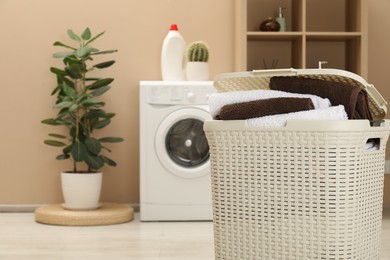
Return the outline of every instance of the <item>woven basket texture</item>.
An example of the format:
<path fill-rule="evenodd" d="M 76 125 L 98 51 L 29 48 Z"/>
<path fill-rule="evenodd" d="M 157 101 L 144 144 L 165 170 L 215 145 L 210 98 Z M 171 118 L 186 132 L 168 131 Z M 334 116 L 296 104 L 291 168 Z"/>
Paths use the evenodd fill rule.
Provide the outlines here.
<path fill-rule="evenodd" d="M 315 259 L 339 259 L 370 260 L 379 259 L 385 151 L 385 146 L 389 133 L 389 128 L 372 127 L 372 131 L 297 131 L 284 131 L 275 129 L 217 130 L 206 132 L 209 143 L 213 198 L 215 250 L 216 259 L 233 260 L 239 259 L 252 260 L 286 259 L 290 260 Z M 368 139 L 376 136 L 381 144 L 379 150 L 367 152 L 364 148 Z"/>
<path fill-rule="evenodd" d="M 320 121 L 316 123 L 295 122 L 295 127 L 277 128 L 250 128 L 243 122 L 205 121 L 205 132 L 209 143 L 213 201 L 215 256 L 217 260 L 268 260 L 272 259 L 301 260 L 321 259 L 326 260 L 346 259 L 355 260 L 378 260 L 380 251 L 380 233 L 381 229 L 384 170 L 386 144 L 390 131 L 390 125 L 388 119 L 379 127 L 370 127 L 366 120 L 349 121 L 339 124 Z M 218 92 L 261 89 L 269 89 L 270 74 L 242 73 L 232 73 L 217 78 L 214 84 Z M 300 74 L 295 76 L 345 83 L 366 90 L 364 80 L 342 71 L 331 70 L 338 75 L 329 73 L 317 74 L 302 70 Z M 377 119 L 384 118 L 387 109 L 382 101 L 378 102 L 369 95 L 369 108 Z M 373 139 L 380 144 L 378 150 L 369 151 L 364 148 L 369 139 Z M 290 70 L 286 75 L 279 71 L 277 76 L 291 76 Z"/>

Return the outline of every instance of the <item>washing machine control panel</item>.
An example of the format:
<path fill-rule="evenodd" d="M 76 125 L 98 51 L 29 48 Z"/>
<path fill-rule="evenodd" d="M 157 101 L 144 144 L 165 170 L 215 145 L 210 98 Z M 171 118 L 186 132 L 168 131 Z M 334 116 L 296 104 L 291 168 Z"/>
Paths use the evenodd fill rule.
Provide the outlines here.
<path fill-rule="evenodd" d="M 193 104 L 202 105 L 208 104 L 208 98 L 210 94 L 216 92 L 211 81 L 199 82 L 195 82 L 185 81 L 183 82 L 162 82 L 165 84 L 154 84 L 151 82 L 147 89 L 147 102 L 151 104 L 183 105 L 189 104 Z"/>

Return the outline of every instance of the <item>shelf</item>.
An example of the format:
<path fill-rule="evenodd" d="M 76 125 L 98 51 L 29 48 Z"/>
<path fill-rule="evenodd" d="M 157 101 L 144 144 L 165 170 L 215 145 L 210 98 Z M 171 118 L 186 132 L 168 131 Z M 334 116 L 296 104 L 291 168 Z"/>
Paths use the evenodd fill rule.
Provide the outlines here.
<path fill-rule="evenodd" d="M 362 34 L 358 32 L 307 32 L 305 33 L 307 41 L 308 40 L 318 40 L 323 41 L 327 40 L 332 41 L 341 41 L 359 38 L 360 36 L 361 38 Z"/>
<path fill-rule="evenodd" d="M 332 0 L 316 1 L 306 0 L 306 30 L 309 31 L 324 32 L 328 31 L 343 32 L 359 32 L 361 29 L 361 15 L 360 13 L 363 0 Z"/>
<path fill-rule="evenodd" d="M 246 29 L 244 30 L 251 31 L 260 31 L 259 27 L 260 27 L 261 22 L 270 17 L 274 17 L 278 15 L 278 7 L 283 7 L 287 8 L 283 11 L 287 26 L 288 31 L 301 30 L 301 28 L 291 28 L 294 26 L 290 26 L 295 22 L 296 15 L 295 17 L 292 11 L 295 0 L 268 0 L 264 1 L 254 0 L 247 0 L 247 4 L 251 8 L 247 8 L 247 12 Z"/>
<path fill-rule="evenodd" d="M 325 40 L 336 41 L 353 39 L 361 37 L 362 34 L 358 32 L 301 32 L 261 32 L 251 31 L 247 33 L 247 41 L 259 41 L 290 40 L 294 40 L 299 39 L 305 36 L 307 40 L 318 40 L 322 41 Z"/>
<path fill-rule="evenodd" d="M 326 38 L 319 39 L 315 37 L 315 40 L 308 40 L 306 44 L 306 66 L 309 68 L 316 67 L 319 61 L 325 61 L 329 62 L 324 66 L 331 68 L 341 69 L 349 71 L 362 75 L 361 69 L 365 67 L 362 63 L 361 48 L 361 42 L 360 38 L 354 38 L 338 40 Z"/>
<path fill-rule="evenodd" d="M 235 25 L 236 30 L 235 41 L 235 69 L 239 71 L 269 68 L 271 64 L 275 65 L 275 60 L 279 60 L 276 68 L 307 68 L 318 67 L 318 61 L 328 60 L 328 67 L 333 67 L 350 71 L 367 78 L 367 0 L 319 0 L 315 1 L 309 0 L 235 0 L 235 7 L 236 20 Z M 259 24 L 270 16 L 277 16 L 278 7 L 287 7 L 284 11 L 287 27 L 286 32 L 268 32 L 260 31 Z"/>
<path fill-rule="evenodd" d="M 248 41 L 252 41 L 263 40 L 261 41 L 267 40 L 271 41 L 276 40 L 295 40 L 301 38 L 303 34 L 299 32 L 260 32 L 250 31 L 252 32 L 247 32 L 247 37 Z"/>
<path fill-rule="evenodd" d="M 268 40 L 266 41 L 248 41 L 247 46 L 248 53 L 251 53 L 247 57 L 247 70 L 271 69 L 282 68 L 298 68 L 302 67 L 304 62 L 301 58 L 302 42 L 301 40 L 293 40 L 289 41 L 285 40 L 282 41 L 278 40 L 274 41 Z"/>

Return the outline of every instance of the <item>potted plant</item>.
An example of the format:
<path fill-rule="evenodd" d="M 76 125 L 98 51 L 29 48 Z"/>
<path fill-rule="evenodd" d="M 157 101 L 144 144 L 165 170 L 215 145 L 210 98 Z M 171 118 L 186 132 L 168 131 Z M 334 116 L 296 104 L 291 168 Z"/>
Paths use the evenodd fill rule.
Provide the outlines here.
<path fill-rule="evenodd" d="M 57 96 L 54 108 L 59 110 L 55 117 L 43 120 L 42 123 L 55 126 L 64 126 L 67 134 L 49 133 L 50 139 L 44 141 L 45 144 L 61 148 L 61 153 L 56 158 L 60 160 L 71 160 L 73 164 L 73 170 L 61 172 L 61 179 L 64 198 L 64 209 L 86 210 L 98 208 L 99 204 L 102 175 L 101 168 L 106 164 L 110 166 L 116 166 L 115 162 L 103 153 L 111 151 L 105 143 L 116 143 L 124 140 L 118 137 L 96 137 L 95 132 L 109 125 L 115 114 L 107 112 L 103 109 L 105 105 L 99 98 L 110 89 L 113 78 L 101 78 L 89 75 L 95 70 L 107 68 L 114 64 L 114 60 L 94 63 L 94 58 L 99 55 L 111 54 L 118 50 L 109 50 L 101 51 L 90 45 L 97 39 L 104 34 L 104 31 L 92 37 L 90 29 L 86 28 L 79 36 L 71 30 L 67 31 L 68 36 L 76 43 L 74 47 L 57 41 L 53 45 L 69 49 L 65 52 L 57 52 L 53 54 L 54 58 L 63 59 L 64 68 L 51 67 L 50 71 L 56 75 L 57 83 L 50 95 Z"/>
<path fill-rule="evenodd" d="M 201 41 L 197 41 L 189 44 L 187 50 L 187 57 L 186 74 L 187 80 L 194 81 L 203 81 L 209 79 L 209 66 L 208 62 L 209 58 L 209 51 L 206 43 Z"/>

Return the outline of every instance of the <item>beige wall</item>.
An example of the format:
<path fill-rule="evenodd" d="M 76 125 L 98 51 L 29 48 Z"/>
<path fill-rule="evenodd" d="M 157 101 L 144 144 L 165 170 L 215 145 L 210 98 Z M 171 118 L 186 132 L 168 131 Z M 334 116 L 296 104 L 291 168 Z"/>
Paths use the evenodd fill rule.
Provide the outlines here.
<path fill-rule="evenodd" d="M 60 61 L 51 58 L 52 53 L 59 50 L 51 45 L 56 39 L 67 43 L 66 29 L 71 28 L 80 33 L 87 25 L 96 33 L 106 29 L 106 35 L 97 43 L 102 48 L 116 48 L 120 51 L 113 56 L 118 63 L 105 73 L 115 78 L 112 90 L 106 94 L 107 110 L 118 113 L 107 131 L 107 133 L 125 138 L 125 142 L 111 146 L 113 151 L 112 156 L 118 163 L 118 168 L 105 168 L 102 200 L 107 201 L 133 203 L 139 203 L 139 185 L 138 122 L 139 118 L 138 85 L 139 80 L 160 80 L 160 54 L 162 41 L 169 29 L 170 23 L 178 23 L 181 32 L 186 41 L 203 40 L 209 42 L 211 53 L 211 75 L 231 70 L 233 66 L 233 0 L 111 0 L 70 0 L 66 1 L 50 0 L 0 0 L 0 66 L 2 102 L 0 103 L 1 119 L 0 135 L 2 139 L 0 153 L 0 204 L 28 204 L 53 203 L 62 201 L 60 190 L 59 172 L 64 169 L 70 169 L 71 164 L 54 160 L 59 150 L 44 145 L 43 141 L 50 130 L 48 126 L 40 124 L 41 120 L 55 114 L 51 108 L 53 103 L 50 93 L 55 83 L 55 79 L 49 71 L 49 66 L 60 66 Z"/>
<path fill-rule="evenodd" d="M 368 59 L 368 79 L 370 83 L 374 84 L 379 91 L 385 98 L 390 103 L 390 83 L 389 79 L 390 57 L 390 34 L 389 30 L 390 26 L 390 18 L 388 15 L 388 10 L 390 10 L 390 0 L 367 0 L 369 6 L 368 15 L 369 19 L 368 28 L 368 38 L 369 42 Z M 390 174 L 385 176 L 385 185 L 384 204 L 388 207 L 390 207 Z M 386 154 L 387 160 L 390 160 L 390 144 L 388 141 L 387 148 L 387 152 Z M 390 118 L 388 114 L 387 118 Z M 389 105 L 388 108 L 390 110 Z"/>
<path fill-rule="evenodd" d="M 162 41 L 171 23 L 178 23 L 182 34 L 186 41 L 203 40 L 209 43 L 211 51 L 211 76 L 233 70 L 233 35 L 234 21 L 233 12 L 234 0 L 111 0 L 70 0 L 66 1 L 50 0 L 1 0 L 0 5 L 0 66 L 2 102 L 0 103 L 1 119 L 0 135 L 2 139 L 0 153 L 0 204 L 36 204 L 61 202 L 59 171 L 71 168 L 69 162 L 61 162 L 54 159 L 58 152 L 55 148 L 44 146 L 43 141 L 51 128 L 39 122 L 43 119 L 55 114 L 51 107 L 54 101 L 49 95 L 56 81 L 49 71 L 49 66 L 60 66 L 60 62 L 51 58 L 52 53 L 59 50 L 51 45 L 56 40 L 67 42 L 66 29 L 71 28 L 79 32 L 89 25 L 95 33 L 106 30 L 106 35 L 98 43 L 101 48 L 116 48 L 120 51 L 113 56 L 117 62 L 115 66 L 105 72 L 115 78 L 113 88 L 106 96 L 107 110 L 118 113 L 106 132 L 110 135 L 125 137 L 126 142 L 114 145 L 112 157 L 118 162 L 118 168 L 105 168 L 102 201 L 133 203 L 139 203 L 138 105 L 138 81 L 143 80 L 160 80 L 160 51 Z M 387 32 L 390 24 L 386 11 L 390 9 L 390 2 L 386 0 L 369 0 L 369 81 L 375 84 L 389 101 L 390 91 L 387 87 L 388 83 L 387 71 L 390 58 L 390 36 Z"/>

